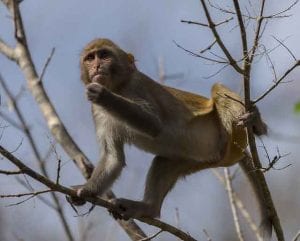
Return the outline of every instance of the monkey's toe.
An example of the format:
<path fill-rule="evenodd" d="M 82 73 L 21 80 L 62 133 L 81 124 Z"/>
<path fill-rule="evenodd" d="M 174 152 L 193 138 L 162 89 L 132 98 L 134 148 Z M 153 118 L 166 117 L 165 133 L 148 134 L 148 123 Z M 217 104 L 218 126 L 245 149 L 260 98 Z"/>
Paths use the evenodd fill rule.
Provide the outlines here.
<path fill-rule="evenodd" d="M 85 204 L 86 202 L 85 200 L 79 197 L 70 196 L 66 196 L 67 201 L 72 205 L 79 206 L 81 206 Z"/>
<path fill-rule="evenodd" d="M 67 200 L 71 203 L 76 206 L 81 206 L 85 204 L 86 202 L 83 197 L 92 196 L 93 196 L 93 192 L 92 194 L 88 189 L 87 190 L 85 185 L 75 185 L 71 187 L 76 191 L 77 196 L 67 196 Z"/>
<path fill-rule="evenodd" d="M 134 218 L 149 217 L 153 218 L 159 216 L 159 211 L 155 210 L 152 206 L 146 203 L 137 201 L 134 201 L 126 199 L 121 198 L 119 199 L 114 199 L 110 202 L 114 205 L 114 209 L 110 211 L 114 218 L 127 220 L 130 218 Z"/>

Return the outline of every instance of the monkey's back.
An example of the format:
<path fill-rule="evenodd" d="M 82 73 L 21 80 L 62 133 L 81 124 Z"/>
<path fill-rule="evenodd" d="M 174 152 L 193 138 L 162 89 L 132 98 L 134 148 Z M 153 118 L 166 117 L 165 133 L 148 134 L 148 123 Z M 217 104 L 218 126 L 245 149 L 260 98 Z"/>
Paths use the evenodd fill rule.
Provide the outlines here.
<path fill-rule="evenodd" d="M 177 98 L 184 102 L 188 108 L 192 111 L 195 117 L 202 118 L 216 111 L 222 125 L 225 129 L 227 133 L 228 138 L 227 145 L 226 149 L 225 154 L 221 161 L 218 165 L 227 166 L 234 164 L 241 159 L 244 154 L 244 151 L 247 146 L 247 134 L 245 128 L 236 125 L 237 118 L 244 113 L 244 108 L 241 97 L 237 94 L 229 89 L 225 86 L 219 83 L 213 85 L 211 92 L 211 97 L 210 99 L 203 96 L 184 91 L 177 89 L 169 87 L 164 86 L 169 91 Z"/>

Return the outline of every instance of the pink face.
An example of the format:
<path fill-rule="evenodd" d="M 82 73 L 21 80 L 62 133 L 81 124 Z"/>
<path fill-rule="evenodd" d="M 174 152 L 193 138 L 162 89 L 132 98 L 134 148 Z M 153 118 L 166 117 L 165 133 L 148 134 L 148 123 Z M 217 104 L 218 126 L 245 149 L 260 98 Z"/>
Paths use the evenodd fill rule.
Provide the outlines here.
<path fill-rule="evenodd" d="M 116 72 L 117 68 L 117 58 L 116 60 L 113 53 L 110 49 L 104 48 L 99 48 L 101 49 L 92 50 L 84 57 L 83 61 L 85 66 L 88 73 L 88 76 L 91 82 L 93 82 L 98 83 L 107 87 L 108 87 L 113 83 L 109 83 L 112 81 L 113 75 Z"/>

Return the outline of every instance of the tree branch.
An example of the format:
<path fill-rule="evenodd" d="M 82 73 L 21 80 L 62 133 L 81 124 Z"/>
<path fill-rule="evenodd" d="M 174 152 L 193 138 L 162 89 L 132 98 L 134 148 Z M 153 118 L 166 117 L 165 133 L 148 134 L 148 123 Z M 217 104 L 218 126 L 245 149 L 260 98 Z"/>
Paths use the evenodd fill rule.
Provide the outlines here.
<path fill-rule="evenodd" d="M 275 83 L 259 97 L 256 100 L 255 99 L 253 103 L 255 104 L 260 101 L 265 97 L 273 90 L 288 76 L 296 67 L 300 66 L 300 60 L 297 60 L 292 67 L 289 68 Z"/>
<path fill-rule="evenodd" d="M 59 192 L 72 197 L 77 197 L 76 191 L 72 189 L 63 186 L 52 181 L 36 172 L 32 169 L 25 165 L 22 161 L 17 158 L 4 148 L 5 147 L 0 146 L 0 151 L 1 155 L 18 167 L 23 173 L 31 177 L 37 181 L 42 183 L 53 191 Z M 168 232 L 183 240 L 188 241 L 197 241 L 188 234 L 178 229 L 177 228 L 159 220 L 150 218 L 140 218 L 137 220 L 159 228 L 164 231 Z M 95 205 L 104 207 L 111 210 L 115 209 L 114 205 L 107 201 L 99 198 L 89 197 L 84 197 L 85 200 Z"/>
<path fill-rule="evenodd" d="M 24 75 L 27 82 L 28 89 L 30 90 L 46 120 L 49 129 L 54 137 L 61 145 L 65 151 L 73 160 L 81 171 L 84 177 L 88 179 L 91 174 L 93 169 L 93 165 L 83 153 L 71 137 L 60 119 L 48 96 L 37 73 L 31 57 L 31 55 L 27 45 L 26 35 L 23 26 L 21 14 L 16 0 L 0 0 L 6 5 L 14 19 L 15 27 L 15 36 L 17 43 L 14 53 L 17 58 L 14 59 L 19 66 Z M 122 221 L 117 221 L 123 228 L 132 240 L 138 240 L 142 237 L 146 237 L 145 233 L 132 221 L 128 222 Z"/>
<path fill-rule="evenodd" d="M 237 72 L 241 74 L 243 73 L 242 69 L 238 66 L 237 61 L 233 58 L 223 42 L 219 34 L 216 29 L 216 26 L 211 17 L 209 11 L 205 2 L 205 0 L 201 0 L 201 3 L 205 13 L 208 23 L 209 27 L 211 30 L 219 46 L 227 58 L 229 62 L 229 63 Z"/>
<path fill-rule="evenodd" d="M 236 231 L 238 238 L 240 241 L 244 241 L 244 238 L 241 230 L 239 218 L 237 213 L 236 202 L 234 198 L 232 187 L 231 178 L 229 171 L 229 168 L 224 168 L 224 172 L 226 185 L 226 189 L 228 194 L 229 199 L 233 217 L 234 222 Z"/>
<path fill-rule="evenodd" d="M 0 53 L 4 54 L 5 56 L 11 60 L 16 61 L 16 58 L 15 49 L 14 49 L 9 46 L 0 38 Z"/>
<path fill-rule="evenodd" d="M 267 212 L 270 219 L 275 230 L 276 236 L 277 234 L 278 241 L 284 241 L 284 236 L 278 215 L 273 202 L 271 194 L 264 176 L 261 170 L 262 166 L 258 154 L 255 139 L 252 126 L 247 126 L 248 140 L 249 145 L 252 157 L 252 162 L 257 180 L 258 180 L 263 191 L 264 200 L 268 208 Z M 243 45 L 243 55 L 244 63 L 243 74 L 244 90 L 245 108 L 247 112 L 251 111 L 253 104 L 251 100 L 250 89 L 250 81 L 251 63 L 249 59 L 247 48 L 247 43 L 246 32 L 242 17 L 242 15 L 239 4 L 238 0 L 233 0 L 234 5 L 236 12 L 240 29 L 240 32 Z"/>

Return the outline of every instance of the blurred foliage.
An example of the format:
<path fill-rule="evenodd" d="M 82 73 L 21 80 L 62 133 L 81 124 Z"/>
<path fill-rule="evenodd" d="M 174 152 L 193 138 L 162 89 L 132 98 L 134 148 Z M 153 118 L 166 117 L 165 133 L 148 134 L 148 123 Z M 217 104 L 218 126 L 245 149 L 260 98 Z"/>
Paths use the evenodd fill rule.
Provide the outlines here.
<path fill-rule="evenodd" d="M 295 104 L 294 109 L 295 113 L 300 114 L 300 100 L 299 102 Z"/>

